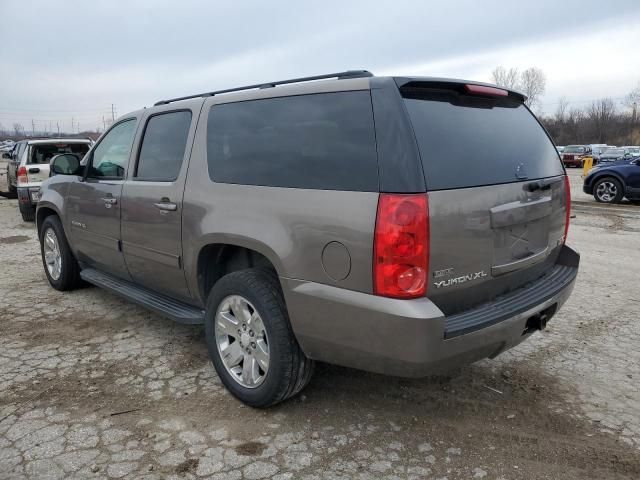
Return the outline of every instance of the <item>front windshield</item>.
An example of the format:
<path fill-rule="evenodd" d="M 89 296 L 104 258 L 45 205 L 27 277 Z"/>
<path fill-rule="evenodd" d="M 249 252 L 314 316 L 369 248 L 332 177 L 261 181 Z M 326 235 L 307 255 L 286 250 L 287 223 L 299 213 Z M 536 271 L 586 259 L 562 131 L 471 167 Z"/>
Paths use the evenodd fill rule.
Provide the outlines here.
<path fill-rule="evenodd" d="M 563 153 L 584 153 L 585 151 L 585 147 L 581 146 L 567 146 L 563 151 Z"/>

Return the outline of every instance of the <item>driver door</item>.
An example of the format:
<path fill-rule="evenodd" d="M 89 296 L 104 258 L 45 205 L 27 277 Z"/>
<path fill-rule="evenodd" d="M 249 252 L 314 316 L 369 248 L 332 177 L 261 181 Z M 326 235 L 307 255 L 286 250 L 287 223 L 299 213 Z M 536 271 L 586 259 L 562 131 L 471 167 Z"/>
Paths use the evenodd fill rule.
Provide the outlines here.
<path fill-rule="evenodd" d="M 89 154 L 85 176 L 70 185 L 66 202 L 66 213 L 72 245 L 78 260 L 98 269 L 125 279 L 131 279 L 126 267 L 122 251 L 120 229 L 121 207 L 121 194 L 138 122 L 136 117 L 122 120 L 111 128 Z"/>

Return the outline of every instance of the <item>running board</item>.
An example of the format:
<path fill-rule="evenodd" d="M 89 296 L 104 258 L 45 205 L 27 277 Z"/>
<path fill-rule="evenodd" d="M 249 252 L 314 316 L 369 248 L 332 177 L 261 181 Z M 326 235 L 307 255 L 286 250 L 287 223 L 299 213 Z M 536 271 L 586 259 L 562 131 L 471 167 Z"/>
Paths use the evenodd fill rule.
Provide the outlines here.
<path fill-rule="evenodd" d="M 132 283 L 94 269 L 89 268 L 83 269 L 80 273 L 81 278 L 87 282 L 110 291 L 115 294 L 125 298 L 139 305 L 177 322 L 184 324 L 204 324 L 204 311 L 202 310 Z"/>

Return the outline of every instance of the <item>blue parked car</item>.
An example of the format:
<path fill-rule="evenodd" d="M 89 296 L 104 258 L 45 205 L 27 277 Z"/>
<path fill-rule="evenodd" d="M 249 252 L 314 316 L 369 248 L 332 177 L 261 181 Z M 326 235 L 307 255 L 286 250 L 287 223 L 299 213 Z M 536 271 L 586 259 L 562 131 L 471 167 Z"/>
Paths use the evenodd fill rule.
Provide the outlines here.
<path fill-rule="evenodd" d="M 631 158 L 623 158 L 608 164 L 601 164 L 593 168 L 585 178 L 583 186 L 583 191 L 588 194 L 593 195 L 596 201 L 604 203 L 618 203 L 625 197 L 631 201 L 635 202 L 640 201 L 640 157 L 635 157 Z"/>

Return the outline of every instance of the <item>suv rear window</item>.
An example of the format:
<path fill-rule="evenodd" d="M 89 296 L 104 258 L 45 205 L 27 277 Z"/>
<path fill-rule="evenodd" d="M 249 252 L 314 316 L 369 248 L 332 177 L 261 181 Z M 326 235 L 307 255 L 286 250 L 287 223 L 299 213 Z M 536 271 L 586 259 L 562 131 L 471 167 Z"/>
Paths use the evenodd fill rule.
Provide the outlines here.
<path fill-rule="evenodd" d="M 371 100 L 369 92 L 355 91 L 262 99 L 213 106 L 209 113 L 207 133 L 207 151 L 209 174 L 213 181 L 224 183 L 331 190 L 378 191 L 377 157 Z"/>
<path fill-rule="evenodd" d="M 56 155 L 66 153 L 76 154 L 81 159 L 89 151 L 89 144 L 81 143 L 53 143 L 51 144 L 36 144 L 31 146 L 31 152 L 27 161 L 28 164 L 49 164 L 50 160 Z"/>
<path fill-rule="evenodd" d="M 553 144 L 535 118 L 520 101 L 509 98 L 491 99 L 462 95 L 452 91 L 412 89 L 402 92 L 413 127 L 422 160 L 426 183 L 429 190 L 452 189 L 514 182 L 560 175 L 564 173 L 558 154 Z"/>

